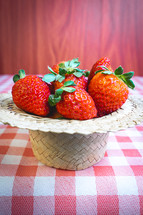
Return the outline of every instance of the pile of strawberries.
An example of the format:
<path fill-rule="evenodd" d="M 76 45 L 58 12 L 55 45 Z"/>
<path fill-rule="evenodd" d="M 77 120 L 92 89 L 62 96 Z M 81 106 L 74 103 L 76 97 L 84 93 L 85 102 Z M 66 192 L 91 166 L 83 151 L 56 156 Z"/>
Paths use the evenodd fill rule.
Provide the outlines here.
<path fill-rule="evenodd" d="M 13 100 L 17 107 L 29 113 L 34 114 L 40 116 L 50 116 L 51 112 L 56 109 L 56 111 L 64 117 L 70 119 L 85 120 L 103 116 L 109 114 L 118 109 L 124 104 L 128 97 L 129 92 L 128 87 L 134 89 L 135 85 L 131 79 L 134 74 L 134 72 L 123 73 L 123 69 L 120 65 L 115 71 L 111 68 L 110 61 L 107 57 L 105 57 L 98 60 L 93 66 L 90 72 L 79 68 L 80 63 L 76 57 L 72 60 L 60 62 L 60 63 L 53 66 L 52 68 L 48 67 L 50 72 L 43 77 L 39 77 L 35 75 L 31 75 L 25 76 L 24 70 L 20 70 L 18 75 L 15 75 L 13 79 L 15 83 L 12 88 L 12 94 Z"/>

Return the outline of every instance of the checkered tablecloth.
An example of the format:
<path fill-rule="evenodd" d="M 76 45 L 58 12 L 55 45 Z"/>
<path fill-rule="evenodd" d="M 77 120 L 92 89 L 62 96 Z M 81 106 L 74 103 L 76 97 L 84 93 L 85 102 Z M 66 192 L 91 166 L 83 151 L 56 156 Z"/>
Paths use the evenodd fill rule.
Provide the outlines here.
<path fill-rule="evenodd" d="M 34 156 L 31 147 L 28 131 L 23 129 L 15 128 L 0 124 L 0 215 L 18 214 L 19 215 L 33 215 L 51 215 L 55 214 L 68 215 L 78 214 L 76 215 L 115 214 L 136 215 L 143 214 L 143 124 L 135 127 L 114 133 L 110 133 L 109 137 L 108 146 L 105 156 L 99 163 L 88 169 L 80 171 L 66 171 L 52 168 L 42 165 Z M 0 93 L 10 92 L 13 83 L 12 76 L 0 76 Z M 134 81 L 136 85 L 136 90 L 131 92 L 131 94 L 143 96 L 143 77 L 134 77 Z"/>

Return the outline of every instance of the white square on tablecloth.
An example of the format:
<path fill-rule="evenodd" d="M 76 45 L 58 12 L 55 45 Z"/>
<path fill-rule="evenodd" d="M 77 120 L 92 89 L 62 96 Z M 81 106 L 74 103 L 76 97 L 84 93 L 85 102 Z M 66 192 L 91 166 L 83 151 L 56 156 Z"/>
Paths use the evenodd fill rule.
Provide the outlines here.
<path fill-rule="evenodd" d="M 21 160 L 22 156 L 12 155 L 5 155 L 1 163 L 4 164 L 11 164 L 14 165 L 12 164 L 19 165 Z"/>
<path fill-rule="evenodd" d="M 96 185 L 95 181 L 95 177 L 93 176 L 89 177 L 91 176 L 83 176 L 85 177 L 80 176 L 78 177 L 76 177 L 75 180 L 76 190 L 76 194 L 77 196 L 84 195 L 97 195 Z"/>
<path fill-rule="evenodd" d="M 143 142 L 135 142 L 134 140 L 133 145 L 134 145 L 136 149 L 143 149 Z"/>
<path fill-rule="evenodd" d="M 34 194 L 32 195 L 37 196 L 54 196 L 55 186 L 55 177 L 35 177 L 34 190 Z"/>
<path fill-rule="evenodd" d="M 27 140 L 17 139 L 13 139 L 11 142 L 10 146 L 21 147 L 26 147 L 27 144 Z"/>
<path fill-rule="evenodd" d="M 118 143 L 119 142 L 111 142 L 109 141 L 107 145 L 107 149 L 121 149 Z"/>
<path fill-rule="evenodd" d="M 6 177 L 0 176 L 0 196 L 12 196 L 12 191 L 13 187 L 14 177 L 4 176 Z"/>
<path fill-rule="evenodd" d="M 118 195 L 138 195 L 138 189 L 135 178 L 134 176 L 116 176 L 116 180 L 117 184 Z"/>
<path fill-rule="evenodd" d="M 24 134 L 28 134 L 30 132 L 26 129 L 21 129 L 19 128 L 17 132 L 17 133 Z"/>
<path fill-rule="evenodd" d="M 109 157 L 109 160 L 112 166 L 129 166 L 129 165 L 125 157 Z"/>
<path fill-rule="evenodd" d="M 0 128 L 0 134 L 3 134 L 5 130 L 5 128 Z M 0 123 L 1 126 L 3 124 L 1 123 Z"/>
<path fill-rule="evenodd" d="M 126 136 L 133 137 L 140 137 L 143 135 L 135 128 L 137 127 L 132 127 L 134 128 L 130 128 L 125 130 L 126 132 Z"/>

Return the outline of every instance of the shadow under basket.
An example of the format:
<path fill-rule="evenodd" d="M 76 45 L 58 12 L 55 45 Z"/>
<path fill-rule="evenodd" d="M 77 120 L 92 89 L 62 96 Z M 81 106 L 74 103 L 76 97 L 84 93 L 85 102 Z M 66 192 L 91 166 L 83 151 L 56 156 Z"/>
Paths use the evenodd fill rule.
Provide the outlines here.
<path fill-rule="evenodd" d="M 49 132 L 35 131 L 31 130 L 29 131 L 30 135 L 30 138 L 32 145 L 33 152 L 36 158 L 44 164 L 47 165 L 51 167 L 70 170 L 80 170 L 85 169 L 92 166 L 101 160 L 104 156 L 106 149 L 109 132 L 105 133 L 99 133 L 95 132 L 95 133 L 89 135 L 77 134 L 57 133 Z"/>

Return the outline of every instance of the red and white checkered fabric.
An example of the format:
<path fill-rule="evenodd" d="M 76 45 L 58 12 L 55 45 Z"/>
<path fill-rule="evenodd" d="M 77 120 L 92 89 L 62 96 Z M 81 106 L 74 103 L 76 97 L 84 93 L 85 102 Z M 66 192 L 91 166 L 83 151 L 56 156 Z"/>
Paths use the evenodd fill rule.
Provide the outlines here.
<path fill-rule="evenodd" d="M 83 171 L 66 171 L 52 168 L 42 165 L 34 156 L 31 147 L 28 131 L 23 129 L 15 128 L 0 124 L 0 215 L 7 215 L 11 214 L 26 215 L 30 214 L 41 215 L 45 214 L 48 215 L 56 214 L 67 215 L 76 215 L 115 214 L 125 214 L 134 215 L 143 214 L 143 124 L 126 130 L 114 133 L 110 133 L 107 150 L 104 158 L 96 165 Z M 12 76 L 0 76 L 0 92 L 2 93 L 10 91 L 13 84 Z M 130 93 L 143 96 L 143 77 L 134 77 L 134 81 L 136 85 L 136 90 Z"/>

